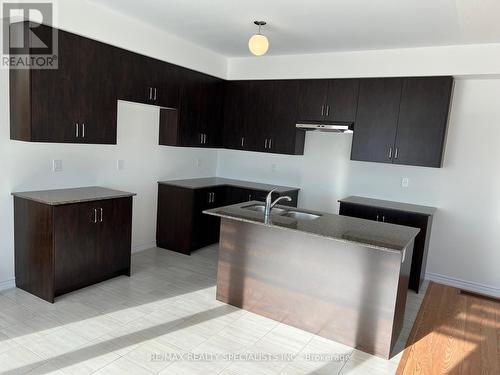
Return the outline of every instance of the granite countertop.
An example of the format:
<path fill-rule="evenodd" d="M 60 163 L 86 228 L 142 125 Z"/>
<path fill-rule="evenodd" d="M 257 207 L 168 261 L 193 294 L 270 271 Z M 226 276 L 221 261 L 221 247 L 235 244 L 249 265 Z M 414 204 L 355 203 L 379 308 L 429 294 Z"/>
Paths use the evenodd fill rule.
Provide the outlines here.
<path fill-rule="evenodd" d="M 209 177 L 207 178 L 200 178 L 177 180 L 170 180 L 157 182 L 161 184 L 176 186 L 193 189 L 214 187 L 219 186 L 230 186 L 256 190 L 269 191 L 275 188 L 281 193 L 301 189 L 294 187 L 290 187 L 246 181 L 225 178 L 215 177 Z"/>
<path fill-rule="evenodd" d="M 313 220 L 299 220 L 272 213 L 270 223 L 265 223 L 263 213 L 249 210 L 244 208 L 256 204 L 262 204 L 261 202 L 253 201 L 207 210 L 203 213 L 215 216 L 288 230 L 292 230 L 328 238 L 339 241 L 358 244 L 375 249 L 401 253 L 416 236 L 421 229 L 391 224 L 309 210 L 297 209 L 284 206 L 276 206 L 284 209 L 315 214 L 322 216 Z"/>
<path fill-rule="evenodd" d="M 136 193 L 125 192 L 96 186 L 89 187 L 85 187 L 51 190 L 21 192 L 13 192 L 12 195 L 16 197 L 22 198 L 50 205 L 59 205 L 92 201 L 134 196 Z"/>
<path fill-rule="evenodd" d="M 430 216 L 434 215 L 437 209 L 434 207 L 418 205 L 406 203 L 383 200 L 363 197 L 355 196 L 351 196 L 339 200 L 339 202 L 368 206 L 377 208 L 381 208 L 393 210 L 400 211 L 415 213 Z"/>

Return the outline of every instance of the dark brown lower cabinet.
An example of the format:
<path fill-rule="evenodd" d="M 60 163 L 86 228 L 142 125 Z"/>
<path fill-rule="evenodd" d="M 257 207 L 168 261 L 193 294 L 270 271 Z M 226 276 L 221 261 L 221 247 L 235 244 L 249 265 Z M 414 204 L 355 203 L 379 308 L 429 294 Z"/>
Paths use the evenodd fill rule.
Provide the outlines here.
<path fill-rule="evenodd" d="M 163 248 L 189 255 L 193 251 L 209 245 L 218 242 L 220 229 L 220 218 L 203 214 L 204 210 L 253 200 L 264 201 L 268 191 L 252 189 L 228 185 L 197 188 L 190 188 L 158 183 L 157 239 L 157 246 Z M 295 207 L 297 207 L 298 189 L 273 194 L 273 200 L 282 195 L 287 195 L 292 198 L 292 202 L 280 202 Z"/>
<path fill-rule="evenodd" d="M 122 274 L 130 275 L 132 216 L 132 198 L 128 197 L 54 206 L 16 197 L 14 202 L 15 236 L 15 262 L 16 286 L 49 302 L 54 302 L 55 297 L 69 292 Z"/>
<path fill-rule="evenodd" d="M 424 281 L 428 251 L 433 215 L 428 213 L 409 211 L 405 211 L 403 206 L 401 209 L 392 209 L 382 206 L 376 206 L 376 202 L 371 205 L 347 203 L 341 200 L 339 214 L 342 215 L 377 221 L 419 228 L 420 232 L 415 239 L 413 255 L 410 274 L 409 288 L 418 293 L 423 281 Z"/>

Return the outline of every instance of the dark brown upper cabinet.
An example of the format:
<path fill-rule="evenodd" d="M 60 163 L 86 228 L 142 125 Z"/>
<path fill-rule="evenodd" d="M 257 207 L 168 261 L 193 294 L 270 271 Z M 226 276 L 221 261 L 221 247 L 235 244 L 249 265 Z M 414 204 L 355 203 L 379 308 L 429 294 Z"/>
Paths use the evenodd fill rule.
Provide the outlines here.
<path fill-rule="evenodd" d="M 224 127 L 224 147 L 233 149 L 288 154 L 303 154 L 304 132 L 296 129 L 296 118 L 299 86 L 298 81 L 290 80 L 268 80 L 264 81 L 231 81 L 226 84 Z"/>
<path fill-rule="evenodd" d="M 247 83 L 244 81 L 229 81 L 225 84 L 224 107 L 224 119 L 223 142 L 225 148 L 245 150 L 248 145 L 248 141 L 247 130 L 245 126 L 245 118 L 247 98 L 246 95 L 247 92 L 246 87 Z"/>
<path fill-rule="evenodd" d="M 394 145 L 396 136 L 400 102 L 402 80 L 399 78 L 392 78 L 388 79 L 382 78 L 378 79 L 367 79 L 361 80 L 359 94 L 357 115 L 354 130 L 351 154 L 351 160 L 382 162 L 392 163 L 394 154 Z"/>
<path fill-rule="evenodd" d="M 314 122 L 337 122 L 354 123 L 356 116 L 356 112 L 358 96 L 359 80 L 355 79 L 335 79 L 323 80 L 316 79 L 314 80 L 303 80 L 300 82 L 299 99 L 297 121 Z"/>
<path fill-rule="evenodd" d="M 266 138 L 268 138 L 268 148 L 264 151 L 283 154 L 301 155 L 304 153 L 305 131 L 296 128 L 297 112 L 297 108 L 299 101 L 299 82 L 296 80 L 281 80 L 279 81 L 274 81 L 272 102 L 273 108 L 271 117 L 271 121 L 267 122 Z"/>
<path fill-rule="evenodd" d="M 117 83 L 118 89 L 118 99 L 139 103 L 171 108 L 178 108 L 179 102 L 180 77 L 178 71 L 175 66 L 158 60 L 137 54 L 123 49 L 115 48 L 115 52 L 116 69 L 118 73 L 119 79 Z"/>
<path fill-rule="evenodd" d="M 180 137 L 178 146 L 203 147 L 219 147 L 222 142 L 222 123 L 223 81 L 217 78 L 193 71 L 185 69 L 182 75 L 182 85 L 180 95 L 180 106 L 179 121 Z"/>
<path fill-rule="evenodd" d="M 453 84 L 453 77 L 416 77 L 414 78 L 391 78 L 369 79 L 361 80 L 357 117 L 354 129 L 351 160 L 369 161 L 431 167 L 441 167 Z"/>
<path fill-rule="evenodd" d="M 11 139 L 26 141 L 72 143 L 96 143 L 111 144 L 116 143 L 116 98 L 114 81 L 112 56 L 104 44 L 63 31 L 58 31 L 58 69 L 10 69 L 9 73 L 10 87 Z M 11 24 L 10 32 L 14 39 L 18 33 L 26 32 L 27 22 Z M 37 28 L 37 33 L 52 33 L 52 28 L 43 25 Z M 34 52 L 30 45 L 29 53 Z"/>
<path fill-rule="evenodd" d="M 436 167 L 441 167 L 443 158 L 449 110 L 452 96 L 453 77 L 420 77 L 416 78 L 404 78 L 403 85 L 395 150 L 394 163 L 419 166 Z"/>

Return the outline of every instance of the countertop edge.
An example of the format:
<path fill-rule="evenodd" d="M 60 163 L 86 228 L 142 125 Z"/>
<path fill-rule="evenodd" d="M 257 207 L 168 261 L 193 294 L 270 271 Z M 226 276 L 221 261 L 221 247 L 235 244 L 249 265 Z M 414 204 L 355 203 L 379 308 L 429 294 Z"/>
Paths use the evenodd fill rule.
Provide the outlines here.
<path fill-rule="evenodd" d="M 237 187 L 247 189 L 257 190 L 267 192 L 270 190 L 265 188 L 252 187 L 236 184 L 226 183 L 210 184 L 202 185 L 194 187 L 190 187 L 177 183 L 166 180 L 167 181 L 157 181 L 158 184 L 163 185 L 168 185 L 188 189 L 201 189 L 213 187 L 221 187 L 226 186 Z M 281 192 L 298 191 L 302 189 L 297 187 L 292 187 L 277 185 L 270 184 L 257 182 L 252 182 L 250 183 L 258 184 L 274 186 Z"/>
<path fill-rule="evenodd" d="M 381 251 L 398 254 L 402 254 L 409 244 L 413 241 L 420 231 L 420 229 L 414 228 L 418 231 L 413 238 L 401 249 L 396 249 L 374 245 L 334 237 L 322 235 L 317 233 L 303 231 L 296 229 L 290 228 L 283 226 L 279 226 L 262 222 L 242 218 L 218 213 L 210 212 L 210 210 L 204 210 L 203 213 L 209 215 L 253 224 L 279 229 L 302 233 L 304 234 L 327 239 L 344 243 L 356 245 L 359 245 Z"/>
<path fill-rule="evenodd" d="M 381 208 L 394 211 L 405 212 L 427 216 L 434 216 L 434 215 L 438 209 L 437 207 L 417 205 L 412 203 L 392 201 L 390 201 L 373 198 L 360 197 L 360 198 L 371 199 L 380 201 L 393 202 L 399 204 L 413 206 L 420 206 L 424 207 L 429 208 L 432 213 L 428 212 L 425 212 L 417 210 L 390 207 L 374 204 L 376 203 L 364 203 L 348 201 L 350 200 L 348 199 L 355 196 L 350 196 L 345 198 L 337 200 L 339 203 L 343 203 L 374 208 Z"/>
<path fill-rule="evenodd" d="M 32 197 L 24 196 L 22 192 L 12 192 L 11 195 L 17 198 L 25 199 L 39 203 L 48 205 L 53 206 L 57 206 L 61 205 L 81 203 L 88 202 L 106 200 L 122 198 L 128 197 L 132 197 L 137 195 L 137 193 L 131 193 L 119 194 L 112 196 L 102 197 L 88 198 L 84 198 L 76 200 L 61 201 L 55 202 L 51 202 L 36 198 Z"/>

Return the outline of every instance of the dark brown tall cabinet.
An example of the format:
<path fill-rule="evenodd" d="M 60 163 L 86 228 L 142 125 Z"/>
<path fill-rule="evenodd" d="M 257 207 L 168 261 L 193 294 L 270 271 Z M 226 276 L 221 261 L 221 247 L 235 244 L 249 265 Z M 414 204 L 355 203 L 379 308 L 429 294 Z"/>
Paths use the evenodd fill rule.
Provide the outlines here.
<path fill-rule="evenodd" d="M 117 198 L 68 204 L 52 205 L 15 196 L 14 201 L 16 286 L 52 303 L 55 297 L 109 278 L 124 274 L 130 275 L 131 238 L 132 232 L 132 197 Z"/>
<path fill-rule="evenodd" d="M 58 32 L 58 69 L 10 69 L 10 78 L 11 139 L 26 141 L 70 143 L 98 143 L 109 144 L 116 143 L 116 93 L 113 56 L 107 45 L 63 31 Z M 15 23 L 10 26 L 11 34 L 22 33 L 27 23 Z M 52 33 L 51 28 L 43 25 L 37 29 L 39 33 Z"/>
<path fill-rule="evenodd" d="M 443 158 L 448 117 L 452 94 L 453 77 L 412 77 L 410 78 L 389 78 L 367 79 L 361 80 L 357 115 L 354 131 L 351 155 L 351 160 L 368 161 L 431 167 L 441 167 Z"/>

